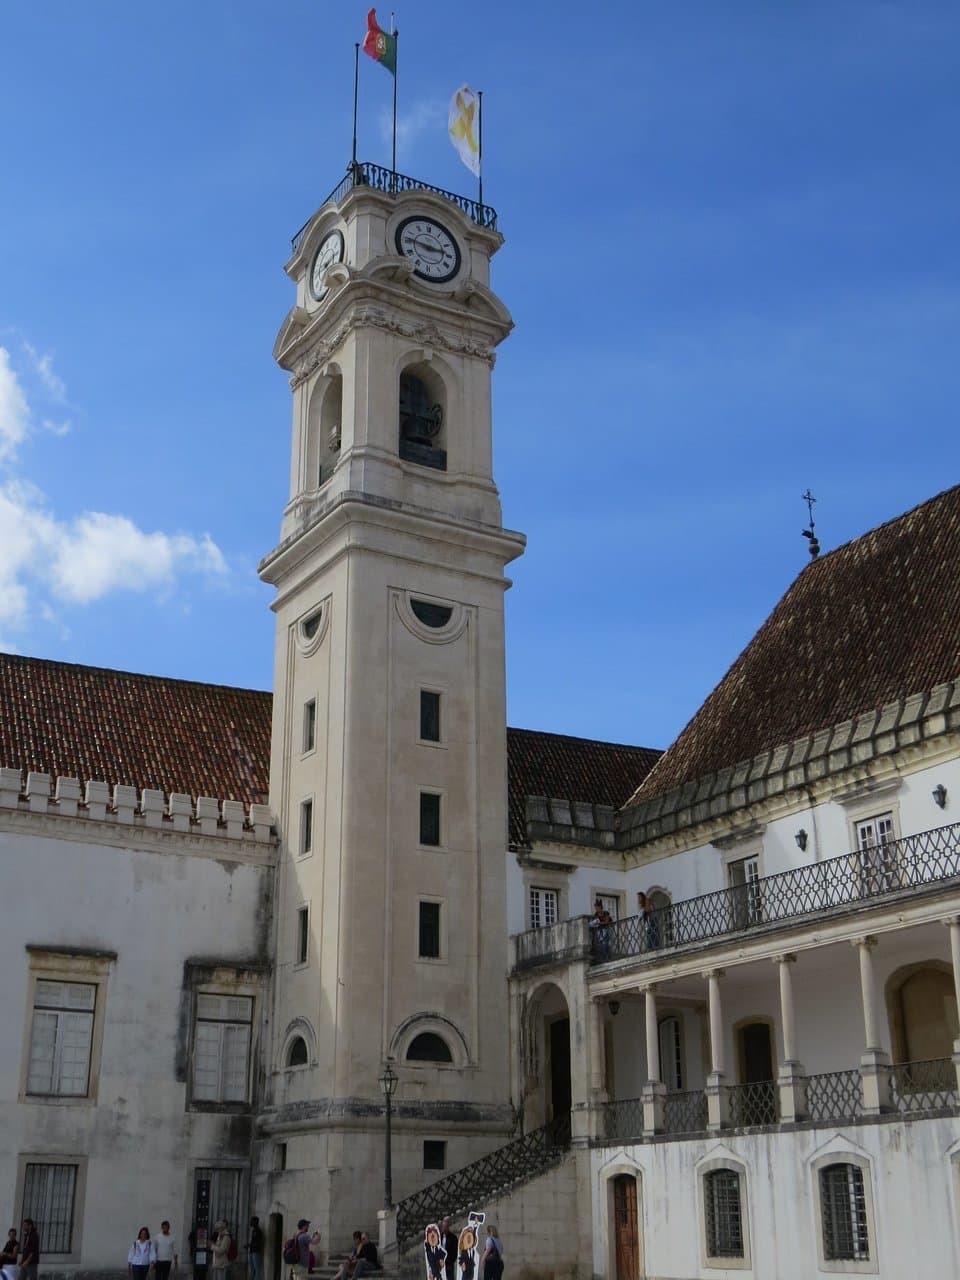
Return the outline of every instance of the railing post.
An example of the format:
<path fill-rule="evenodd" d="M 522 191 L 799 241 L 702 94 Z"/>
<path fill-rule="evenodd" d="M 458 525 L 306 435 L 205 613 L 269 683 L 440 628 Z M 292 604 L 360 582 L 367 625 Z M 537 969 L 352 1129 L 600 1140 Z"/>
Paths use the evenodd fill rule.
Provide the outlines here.
<path fill-rule="evenodd" d="M 878 1011 L 878 995 L 873 953 L 877 940 L 874 936 L 864 936 L 853 940 L 853 945 L 858 948 L 865 1037 L 865 1049 L 860 1062 L 863 1090 L 864 1115 L 876 1115 L 891 1110 L 890 1087 L 890 1056 L 881 1046 L 880 1021 Z"/>
<path fill-rule="evenodd" d="M 377 1212 L 379 1233 L 379 1251 L 382 1265 L 387 1269 L 391 1269 L 395 1266 L 398 1255 L 397 1224 L 397 1208 L 394 1206 L 388 1209 L 382 1209 Z"/>
<path fill-rule="evenodd" d="M 706 1090 L 708 1110 L 708 1130 L 715 1131 L 729 1125 L 729 1109 L 728 1096 L 725 1086 L 725 1069 L 723 1045 L 723 1023 L 721 997 L 719 980 L 723 970 L 710 970 L 705 975 L 708 985 L 711 1069 L 707 1077 Z"/>
<path fill-rule="evenodd" d="M 774 958 L 778 967 L 781 1013 L 781 1025 L 783 1045 L 783 1058 L 779 1065 L 777 1082 L 780 1106 L 780 1117 L 782 1122 L 791 1122 L 804 1118 L 806 1111 L 806 1084 L 804 1070 L 798 1058 L 793 995 L 792 968 L 796 961 L 795 954 L 782 954 Z"/>
<path fill-rule="evenodd" d="M 955 917 L 944 921 L 949 931 L 955 996 L 958 1012 L 958 1019 L 960 1019 L 960 919 Z M 960 1039 L 954 1040 L 952 1058 L 957 1080 L 957 1088 L 960 1092 Z"/>

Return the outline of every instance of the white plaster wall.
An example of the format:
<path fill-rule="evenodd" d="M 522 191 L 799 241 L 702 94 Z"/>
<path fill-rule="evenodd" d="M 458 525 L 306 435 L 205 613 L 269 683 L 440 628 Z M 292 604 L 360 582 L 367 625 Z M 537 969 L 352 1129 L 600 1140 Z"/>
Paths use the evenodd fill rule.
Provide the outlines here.
<path fill-rule="evenodd" d="M 695 1277 L 753 1277 L 799 1280 L 830 1274 L 820 1267 L 814 1204 L 816 1184 L 811 1162 L 827 1152 L 841 1161 L 848 1152 L 869 1160 L 875 1216 L 871 1253 L 880 1280 L 939 1280 L 957 1274 L 957 1167 L 960 1127 L 955 1119 L 925 1119 L 906 1124 L 900 1121 L 836 1129 L 813 1129 L 600 1149 L 593 1151 L 594 1273 L 599 1276 L 613 1275 L 610 1265 L 611 1234 L 606 1180 L 611 1174 L 635 1171 L 641 1182 L 637 1192 L 646 1280 L 691 1280 Z M 701 1260 L 702 1231 L 698 1163 L 718 1157 L 733 1158 L 745 1167 L 752 1266 L 748 1271 L 706 1267 Z"/>
<path fill-rule="evenodd" d="M 194 1164 L 247 1157 L 250 1118 L 187 1113 L 183 1065 L 191 1009 L 184 997 L 184 961 L 195 958 L 264 962 L 267 955 L 273 853 L 256 852 L 248 862 L 237 861 L 225 847 L 219 858 L 192 853 L 189 837 L 171 838 L 163 851 L 96 844 L 95 839 L 54 839 L 57 819 L 41 820 L 43 835 L 0 829 L 0 898 L 7 906 L 0 941 L 0 1020 L 5 1030 L 5 1051 L 0 1059 L 0 1201 L 13 1221 L 19 1153 L 87 1157 L 86 1196 L 77 1218 L 82 1230 L 82 1268 L 124 1268 L 127 1242 L 143 1222 L 155 1229 L 166 1216 L 185 1242 Z M 18 1102 L 22 1066 L 28 1046 L 30 1018 L 27 1006 L 30 962 L 27 945 L 116 951 L 107 981 L 102 1060 L 96 1104 Z"/>

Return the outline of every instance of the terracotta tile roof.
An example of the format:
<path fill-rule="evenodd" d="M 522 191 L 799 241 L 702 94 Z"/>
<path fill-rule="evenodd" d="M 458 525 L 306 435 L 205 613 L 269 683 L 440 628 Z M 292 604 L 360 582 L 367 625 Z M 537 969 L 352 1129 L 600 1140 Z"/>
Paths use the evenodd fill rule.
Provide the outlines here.
<path fill-rule="evenodd" d="M 0 766 L 95 780 L 222 799 L 265 802 L 268 791 L 272 694 L 263 692 L 90 667 L 0 653 Z M 656 751 L 527 730 L 508 729 L 510 843 L 525 844 L 525 800 L 527 793 L 619 806 L 659 756 Z"/>
<path fill-rule="evenodd" d="M 659 750 L 610 743 L 530 730 L 507 728 L 508 763 L 509 841 L 511 848 L 528 846 L 525 825 L 526 795 L 533 795 L 621 807 L 660 756 Z"/>
<path fill-rule="evenodd" d="M 628 802 L 633 805 L 880 706 L 903 695 L 922 693 L 960 674 L 960 485 L 807 565 L 750 643 Z"/>
<path fill-rule="evenodd" d="M 0 654 L 0 765 L 79 778 L 82 784 L 91 779 L 174 792 L 253 802 L 267 801 L 272 695 L 268 693 Z"/>

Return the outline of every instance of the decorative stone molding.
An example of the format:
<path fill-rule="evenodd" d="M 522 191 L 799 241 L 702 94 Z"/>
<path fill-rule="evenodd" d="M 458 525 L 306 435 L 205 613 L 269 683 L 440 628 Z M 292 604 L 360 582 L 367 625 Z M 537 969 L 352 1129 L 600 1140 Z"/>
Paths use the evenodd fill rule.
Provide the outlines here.
<path fill-rule="evenodd" d="M 82 819 L 115 825 L 183 832 L 193 831 L 205 836 L 270 843 L 276 840 L 272 833 L 272 815 L 267 805 L 251 803 L 248 814 L 240 801 L 198 797 L 195 807 L 189 796 L 173 792 L 165 804 L 162 791 L 145 788 L 139 795 L 133 786 L 116 785 L 111 789 L 106 782 L 92 780 L 87 782 L 83 801 L 79 779 L 57 776 L 51 798 L 52 779 L 49 774 L 29 772 L 24 788 L 22 771 L 3 767 L 0 771 L 0 813 L 5 810 L 51 817 Z"/>

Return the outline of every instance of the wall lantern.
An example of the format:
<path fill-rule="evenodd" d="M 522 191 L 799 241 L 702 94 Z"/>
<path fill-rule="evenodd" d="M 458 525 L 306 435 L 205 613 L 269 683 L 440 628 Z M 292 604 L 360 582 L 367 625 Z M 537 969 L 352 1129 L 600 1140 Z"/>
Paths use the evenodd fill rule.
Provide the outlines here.
<path fill-rule="evenodd" d="M 795 841 L 798 847 L 802 851 L 806 851 L 808 840 L 808 834 L 805 829 L 801 828 L 795 833 Z"/>
<path fill-rule="evenodd" d="M 608 1006 L 611 1016 L 616 1017 L 621 1009 L 620 1001 L 616 1000 L 609 1000 Z"/>
<path fill-rule="evenodd" d="M 939 808 L 944 809 L 946 804 L 947 790 L 942 783 L 936 786 L 932 792 L 932 797 Z"/>

